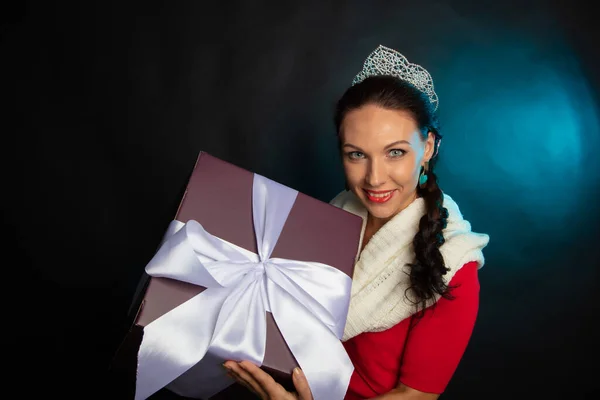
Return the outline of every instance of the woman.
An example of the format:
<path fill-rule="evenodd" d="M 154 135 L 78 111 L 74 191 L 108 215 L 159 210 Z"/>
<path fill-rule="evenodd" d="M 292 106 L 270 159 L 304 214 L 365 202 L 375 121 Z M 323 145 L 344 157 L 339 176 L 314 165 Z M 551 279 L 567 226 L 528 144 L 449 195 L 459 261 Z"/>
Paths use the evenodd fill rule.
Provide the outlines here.
<path fill-rule="evenodd" d="M 489 236 L 471 232 L 470 225 L 462 216 L 456 203 L 439 188 L 434 170 L 441 139 L 436 112 L 438 102 L 430 75 L 421 67 L 409 63 L 403 55 L 381 45 L 365 61 L 363 69 L 337 104 L 335 122 L 342 154 L 347 189 L 332 200 L 332 204 L 363 217 L 363 227 L 359 257 L 355 268 L 350 309 L 344 335 L 344 345 L 355 367 L 346 396 L 347 400 L 374 398 L 383 400 L 436 399 L 444 391 L 460 360 L 471 336 L 478 310 L 479 293 L 478 270 L 484 263 L 482 249 L 488 244 Z M 312 399 L 308 384 L 299 370 L 293 374 L 297 393 L 288 393 L 260 369 L 248 362 L 229 362 L 224 364 L 232 376 L 264 399 Z"/>

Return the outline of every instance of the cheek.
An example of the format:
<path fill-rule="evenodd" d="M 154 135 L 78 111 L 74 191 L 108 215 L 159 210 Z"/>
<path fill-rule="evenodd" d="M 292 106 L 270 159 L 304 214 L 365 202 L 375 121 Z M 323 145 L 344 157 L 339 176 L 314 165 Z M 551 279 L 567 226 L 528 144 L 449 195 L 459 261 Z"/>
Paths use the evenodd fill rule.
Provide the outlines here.
<path fill-rule="evenodd" d="M 355 164 L 347 162 L 344 162 L 344 170 L 347 182 L 356 184 L 362 181 L 364 174 L 360 165 L 361 164 Z"/>
<path fill-rule="evenodd" d="M 392 171 L 392 175 L 395 182 L 403 186 L 411 186 L 418 181 L 419 171 L 420 171 L 415 164 L 415 160 L 409 160 L 407 159 L 397 165 Z"/>
<path fill-rule="evenodd" d="M 353 182 L 359 179 L 360 173 L 359 168 L 356 167 L 358 166 L 347 162 L 344 162 L 344 173 L 346 176 L 346 180 L 350 182 Z"/>

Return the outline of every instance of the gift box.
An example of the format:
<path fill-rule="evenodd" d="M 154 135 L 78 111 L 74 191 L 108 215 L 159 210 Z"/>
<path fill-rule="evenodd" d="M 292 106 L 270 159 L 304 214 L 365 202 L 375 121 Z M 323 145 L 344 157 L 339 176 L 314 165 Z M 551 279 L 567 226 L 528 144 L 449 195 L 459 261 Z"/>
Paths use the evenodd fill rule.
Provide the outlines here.
<path fill-rule="evenodd" d="M 291 373 L 296 366 L 303 369 L 315 396 L 342 397 L 353 369 L 340 341 L 349 304 L 351 280 L 359 244 L 362 219 L 352 214 L 205 153 L 200 152 L 178 210 L 157 253 L 147 266 L 133 324 L 117 353 L 112 368 L 128 386 L 128 398 L 173 398 L 173 393 L 185 398 L 222 399 L 255 398 L 244 388 L 234 383 L 221 366 L 223 361 L 248 359 L 254 362 L 285 387 L 292 390 Z"/>

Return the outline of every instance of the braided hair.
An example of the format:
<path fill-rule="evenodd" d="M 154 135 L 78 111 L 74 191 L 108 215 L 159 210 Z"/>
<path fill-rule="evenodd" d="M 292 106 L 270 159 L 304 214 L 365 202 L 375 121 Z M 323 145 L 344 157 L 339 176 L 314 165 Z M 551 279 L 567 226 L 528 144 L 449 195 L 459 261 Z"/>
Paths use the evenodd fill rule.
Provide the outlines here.
<path fill-rule="evenodd" d="M 435 136 L 434 155 L 420 173 L 426 176 L 426 181 L 417 187 L 417 195 L 425 201 L 426 212 L 420 220 L 419 229 L 413 240 L 415 256 L 414 262 L 410 265 L 410 285 L 408 291 L 412 296 L 405 295 L 416 307 L 418 311 L 423 311 L 437 295 L 450 299 L 453 298 L 448 287 L 443 279 L 448 270 L 439 249 L 444 243 L 443 229 L 447 226 L 448 211 L 443 205 L 443 193 L 439 187 L 434 170 L 437 159 L 437 152 L 442 137 L 439 128 L 439 124 L 434 106 L 430 101 L 428 96 L 406 81 L 390 76 L 373 76 L 349 88 L 337 103 L 334 118 L 335 127 L 339 137 L 340 127 L 346 114 L 367 104 L 375 104 L 384 108 L 409 112 L 415 120 L 420 130 L 423 140 L 427 139 L 430 132 Z M 423 314 L 418 312 L 418 316 Z"/>

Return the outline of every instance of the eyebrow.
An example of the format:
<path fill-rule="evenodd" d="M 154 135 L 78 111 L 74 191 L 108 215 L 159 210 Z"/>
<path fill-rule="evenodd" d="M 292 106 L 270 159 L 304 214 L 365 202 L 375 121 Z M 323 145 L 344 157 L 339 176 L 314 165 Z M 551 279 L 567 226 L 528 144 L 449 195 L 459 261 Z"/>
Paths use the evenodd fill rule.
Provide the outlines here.
<path fill-rule="evenodd" d="M 396 146 L 400 144 L 406 144 L 411 145 L 410 142 L 409 142 L 405 140 L 400 140 L 389 144 L 383 149 L 387 149 L 386 150 L 392 147 Z M 349 143 L 346 143 L 342 146 L 345 147 L 351 147 L 360 151 L 363 151 L 359 147 Z"/>

